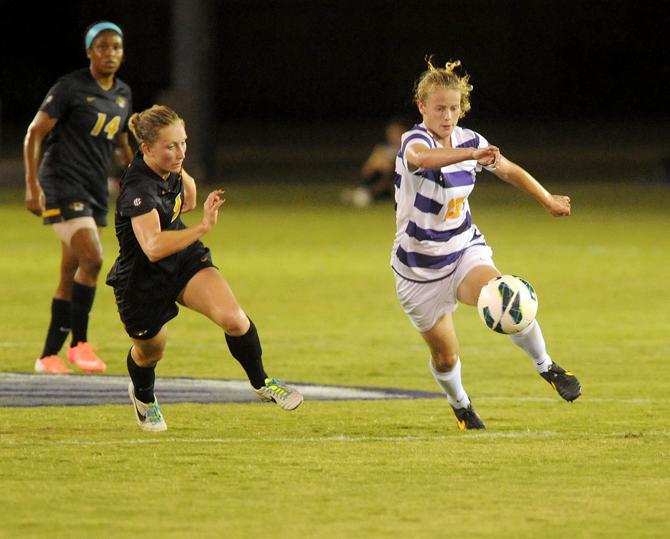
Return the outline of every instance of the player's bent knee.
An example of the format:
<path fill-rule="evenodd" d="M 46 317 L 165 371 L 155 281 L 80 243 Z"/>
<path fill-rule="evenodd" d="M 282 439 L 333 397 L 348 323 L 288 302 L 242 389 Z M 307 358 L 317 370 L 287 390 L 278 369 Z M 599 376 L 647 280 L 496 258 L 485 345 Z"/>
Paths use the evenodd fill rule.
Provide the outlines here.
<path fill-rule="evenodd" d="M 233 311 L 219 310 L 214 314 L 213 319 L 227 334 L 234 336 L 244 335 L 249 327 L 249 320 L 241 309 L 237 309 Z"/>
<path fill-rule="evenodd" d="M 134 345 L 133 347 L 134 351 L 133 356 L 137 365 L 144 367 L 150 367 L 154 366 L 162 359 L 165 349 L 165 345 L 166 343 L 164 335 L 160 334 L 146 341 L 137 340 L 133 339 Z"/>
<path fill-rule="evenodd" d="M 439 353 L 433 355 L 432 359 L 433 365 L 438 372 L 447 372 L 453 369 L 457 362 L 459 357 L 458 353 Z"/>
<path fill-rule="evenodd" d="M 102 257 L 96 257 L 89 257 L 83 258 L 80 264 L 80 268 L 81 268 L 88 273 L 97 275 L 101 271 L 103 263 Z"/>
<path fill-rule="evenodd" d="M 101 266 L 86 266 L 82 265 L 77 273 L 76 280 L 87 286 L 95 287 L 101 270 Z"/>
<path fill-rule="evenodd" d="M 159 352 L 154 355 L 151 356 L 150 361 L 152 365 L 153 366 L 154 366 L 162 359 L 164 354 L 164 350 L 160 350 Z"/>
<path fill-rule="evenodd" d="M 164 353 L 164 347 L 149 347 L 151 348 L 138 349 L 138 353 L 139 357 L 136 361 L 137 364 L 142 367 L 152 367 L 156 365 L 163 357 Z"/>

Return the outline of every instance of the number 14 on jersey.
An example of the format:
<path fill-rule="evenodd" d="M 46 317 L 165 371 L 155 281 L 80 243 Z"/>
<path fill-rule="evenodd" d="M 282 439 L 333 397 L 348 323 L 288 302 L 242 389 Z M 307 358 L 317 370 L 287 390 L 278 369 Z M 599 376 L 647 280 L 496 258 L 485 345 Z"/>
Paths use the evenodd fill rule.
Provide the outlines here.
<path fill-rule="evenodd" d="M 113 140 L 119 128 L 121 118 L 118 116 L 114 116 L 109 122 L 105 123 L 107 118 L 107 114 L 98 112 L 96 122 L 90 133 L 93 136 L 97 136 L 104 130 L 108 140 Z"/>

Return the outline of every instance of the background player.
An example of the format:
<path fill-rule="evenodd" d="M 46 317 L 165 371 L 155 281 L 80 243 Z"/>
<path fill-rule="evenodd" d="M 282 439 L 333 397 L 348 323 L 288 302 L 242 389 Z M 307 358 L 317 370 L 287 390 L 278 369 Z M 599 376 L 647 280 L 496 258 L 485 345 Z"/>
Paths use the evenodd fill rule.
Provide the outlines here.
<path fill-rule="evenodd" d="M 570 198 L 551 194 L 525 170 L 505 158 L 496 146 L 489 146 L 485 138 L 473 131 L 456 126 L 470 108 L 469 95 L 472 89 L 467 75 L 459 76 L 454 70 L 461 62 L 447 63 L 445 68 L 435 68 L 428 58 L 428 68 L 416 82 L 414 99 L 424 121 L 404 134 L 396 168 L 399 179 L 396 189 L 396 211 L 397 231 L 393 247 L 391 264 L 396 277 L 396 289 L 399 300 L 414 326 L 421 334 L 431 351 L 430 370 L 446 394 L 461 429 L 485 429 L 462 385 L 458 342 L 452 318 L 458 302 L 476 306 L 481 289 L 491 279 L 501 274 L 492 261 L 492 251 L 471 219 L 468 197 L 474 188 L 476 173 L 484 166 L 499 178 L 530 194 L 553 216 L 570 216 Z M 510 338 L 531 356 L 540 375 L 552 385 L 565 400 L 572 401 L 581 394 L 581 386 L 575 376 L 555 364 L 548 354 L 539 324 L 535 321 L 528 327 Z"/>
<path fill-rule="evenodd" d="M 177 302 L 208 317 L 223 329 L 230 352 L 243 367 L 252 385 L 261 399 L 275 402 L 286 410 L 293 410 L 302 403 L 303 397 L 297 390 L 267 375 L 263 367 L 261 346 L 256 328 L 237 302 L 229 285 L 213 265 L 210 252 L 199 240 L 217 223 L 218 211 L 224 201 L 221 190 L 212 191 L 205 201 L 203 221 L 196 226 L 186 227 L 180 217 L 182 212 L 191 210 L 196 205 L 196 184 L 192 177 L 183 171 L 186 148 L 185 123 L 171 108 L 156 105 L 130 118 L 130 128 L 138 141 L 140 150 L 122 177 L 115 218 L 116 235 L 120 246 L 119 255 L 107 278 L 107 284 L 113 286 L 120 317 L 133 343 L 127 357 L 127 365 L 131 380 L 129 391 L 138 424 L 145 431 L 163 431 L 167 428 L 154 394 L 155 366 L 162 357 L 167 341 L 167 322 L 178 314 Z"/>
<path fill-rule="evenodd" d="M 355 189 L 348 188 L 343 190 L 340 197 L 343 203 L 353 205 L 357 207 L 368 207 L 371 203 L 393 198 L 394 191 L 395 169 L 396 155 L 400 147 L 401 135 L 413 125 L 406 119 L 398 117 L 388 121 L 385 127 L 385 141 L 375 146 L 361 167 L 360 172 L 361 182 Z"/>
<path fill-rule="evenodd" d="M 99 232 L 107 223 L 108 200 L 107 171 L 116 146 L 128 162 L 132 159 L 133 153 L 128 143 L 127 122 L 131 109 L 131 89 L 115 76 L 123 60 L 123 34 L 118 26 L 110 22 L 100 22 L 90 26 L 85 35 L 86 54 L 90 61 L 89 66 L 61 77 L 49 91 L 39 110 L 28 128 L 24 143 L 24 157 L 26 188 L 26 208 L 52 226 L 61 242 L 60 280 L 51 305 L 51 319 L 43 351 L 35 363 L 35 371 L 49 373 L 70 373 L 58 354 L 68 334 L 72 331 L 72 340 L 67 352 L 67 359 L 86 372 L 105 371 L 106 365 L 96 354 L 87 336 L 89 315 L 95 295 L 97 279 L 102 263 L 102 247 Z"/>

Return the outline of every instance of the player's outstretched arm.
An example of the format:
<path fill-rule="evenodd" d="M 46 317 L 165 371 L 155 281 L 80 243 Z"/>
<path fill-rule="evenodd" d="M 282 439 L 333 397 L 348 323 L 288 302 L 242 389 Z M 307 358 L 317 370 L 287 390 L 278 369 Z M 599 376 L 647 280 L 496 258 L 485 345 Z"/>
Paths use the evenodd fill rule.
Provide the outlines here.
<path fill-rule="evenodd" d="M 413 144 L 407 148 L 405 155 L 408 162 L 414 169 L 435 169 L 468 160 L 476 160 L 484 164 L 492 164 L 496 161 L 499 154 L 499 150 L 496 146 L 491 146 L 484 148 L 429 148 L 422 144 Z"/>
<path fill-rule="evenodd" d="M 548 191 L 529 173 L 521 167 L 500 155 L 496 167 L 492 172 L 500 179 L 528 193 L 540 203 L 554 217 L 569 216 L 571 212 L 570 197 L 563 195 L 553 195 Z"/>
<path fill-rule="evenodd" d="M 151 262 L 156 262 L 166 257 L 181 251 L 202 237 L 217 223 L 218 211 L 226 199 L 220 198 L 224 190 L 215 190 L 209 194 L 204 204 L 202 221 L 197 225 L 179 230 L 161 230 L 159 214 L 156 209 L 142 215 L 133 217 L 131 221 L 134 233 L 144 253 Z"/>

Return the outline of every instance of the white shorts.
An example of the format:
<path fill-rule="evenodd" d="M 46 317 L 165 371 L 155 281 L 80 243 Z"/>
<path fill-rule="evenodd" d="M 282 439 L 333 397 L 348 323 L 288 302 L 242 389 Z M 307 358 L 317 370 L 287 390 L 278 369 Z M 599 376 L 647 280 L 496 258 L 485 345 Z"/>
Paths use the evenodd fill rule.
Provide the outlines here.
<path fill-rule="evenodd" d="M 442 280 L 424 283 L 407 280 L 395 273 L 397 295 L 401 305 L 416 329 L 421 332 L 425 332 L 431 329 L 444 314 L 454 312 L 458 306 L 457 291 L 461 282 L 472 269 L 478 266 L 490 266 L 496 268 L 492 258 L 493 253 L 490 247 L 485 245 L 476 245 L 467 249 L 458 262 L 454 272 Z"/>
<path fill-rule="evenodd" d="M 71 240 L 75 233 L 82 229 L 87 228 L 92 229 L 98 236 L 98 229 L 95 221 L 93 217 L 88 216 L 84 217 L 79 217 L 60 222 L 56 222 L 51 225 L 54 231 L 61 240 L 69 247 L 71 247 Z"/>

